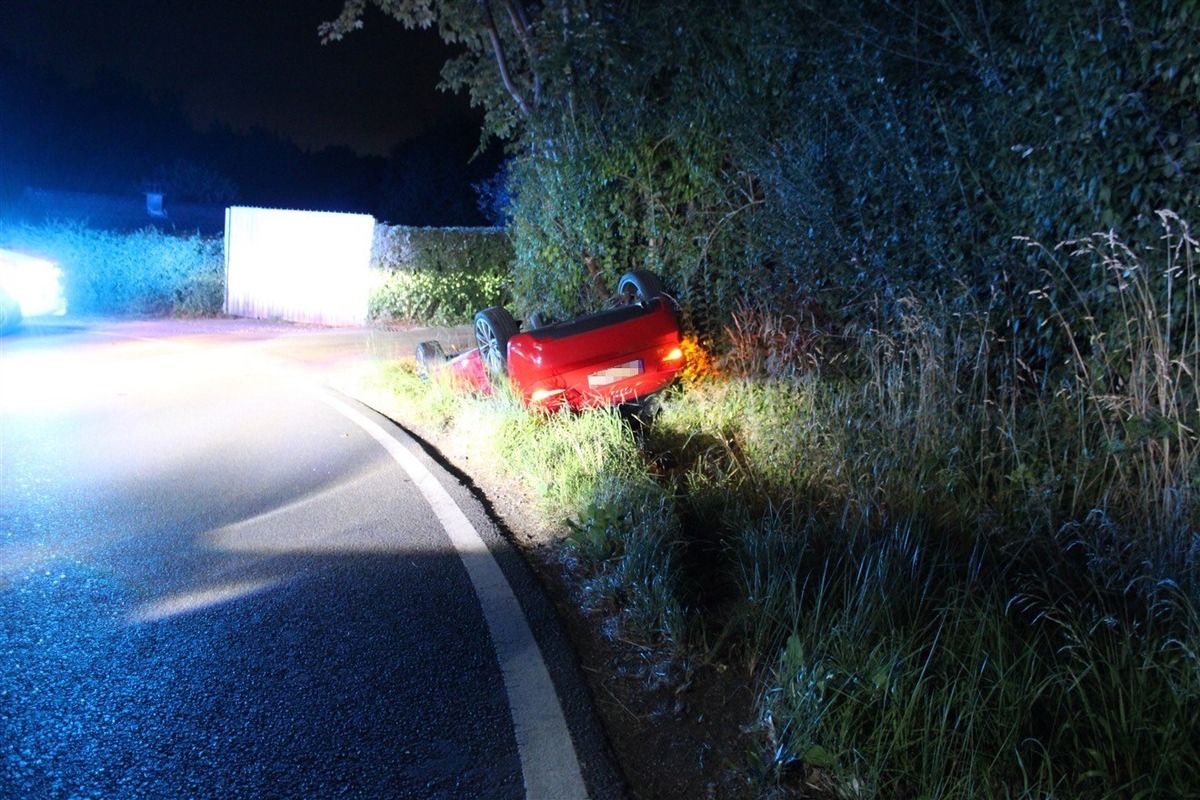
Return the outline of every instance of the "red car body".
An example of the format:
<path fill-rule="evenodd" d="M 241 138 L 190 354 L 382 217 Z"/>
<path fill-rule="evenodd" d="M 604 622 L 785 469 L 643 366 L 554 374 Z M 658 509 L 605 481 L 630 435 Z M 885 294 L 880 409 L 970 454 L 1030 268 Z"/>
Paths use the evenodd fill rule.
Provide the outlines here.
<path fill-rule="evenodd" d="M 680 326 L 674 306 L 664 295 L 646 302 L 630 304 L 569 320 L 515 333 L 508 339 L 506 365 L 510 382 L 526 404 L 534 408 L 551 410 L 565 406 L 574 410 L 636 403 L 672 384 L 685 361 L 680 344 Z M 477 347 L 452 358 L 438 370 L 446 370 L 462 385 L 488 394 L 492 391 L 491 379 L 480 351 Z"/>

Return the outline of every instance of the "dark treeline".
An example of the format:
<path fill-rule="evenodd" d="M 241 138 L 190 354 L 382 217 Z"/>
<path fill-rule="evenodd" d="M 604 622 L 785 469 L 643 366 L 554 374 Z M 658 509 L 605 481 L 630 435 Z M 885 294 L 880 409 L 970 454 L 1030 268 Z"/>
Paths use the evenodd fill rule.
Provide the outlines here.
<path fill-rule="evenodd" d="M 58 75 L 0 50 L 0 202 L 14 202 L 25 188 L 126 195 L 153 188 L 164 191 L 170 200 L 219 204 L 229 203 L 371 213 L 398 224 L 475 225 L 490 221 L 479 209 L 473 185 L 495 173 L 498 159 L 493 156 L 470 160 L 478 141 L 478 125 L 464 124 L 461 129 L 431 130 L 396 145 L 389 158 L 362 156 L 343 146 L 308 153 L 278 133 L 258 129 L 243 133 L 218 124 L 199 132 L 190 125 L 176 97 L 152 99 L 113 73 L 100 73 L 91 85 L 79 89 Z M 425 184 L 437 180 L 438 197 L 413 189 L 414 182 Z"/>

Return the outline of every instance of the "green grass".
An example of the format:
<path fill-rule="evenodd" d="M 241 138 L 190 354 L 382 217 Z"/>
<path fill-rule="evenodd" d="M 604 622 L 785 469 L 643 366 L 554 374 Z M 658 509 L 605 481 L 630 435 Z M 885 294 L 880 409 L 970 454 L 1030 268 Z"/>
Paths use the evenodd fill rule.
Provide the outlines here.
<path fill-rule="evenodd" d="M 1197 246 L 1182 220 L 1164 214 L 1162 248 L 1135 253 L 1102 235 L 1046 252 L 1045 285 L 1037 288 L 1041 322 L 1018 319 L 1008 299 L 957 296 L 880 303 L 858 313 L 865 322 L 829 341 L 758 308 L 733 321 L 725 375 L 667 395 L 651 429 L 635 435 L 615 413 L 533 416 L 509 396 L 480 401 L 406 378 L 400 382 L 419 412 L 447 431 L 470 432 L 482 454 L 535 491 L 547 520 L 567 520 L 565 544 L 588 568 L 587 587 L 595 602 L 620 612 L 630 634 L 739 666 L 760 691 L 760 743 L 747 768 L 765 790 L 806 781 L 840 797 L 1119 798 L 1196 797 L 1200 792 L 1200 473 L 1196 456 L 1200 426 Z M 769 338 L 771 353 L 746 353 Z"/>
<path fill-rule="evenodd" d="M 566 531 L 562 544 L 577 554 L 587 574 L 588 594 L 598 607 L 606 607 L 622 615 L 632 634 L 655 640 L 680 643 L 687 639 L 688 616 L 674 563 L 680 556 L 679 527 L 673 495 L 648 473 L 633 430 L 618 412 L 602 410 L 585 413 L 533 414 L 504 386 L 488 398 L 473 395 L 447 381 L 425 381 L 417 376 L 413 362 L 400 362 L 386 366 L 380 378 L 394 393 L 404 420 L 432 432 L 503 478 L 521 481 L 536 500 L 542 517 Z"/>

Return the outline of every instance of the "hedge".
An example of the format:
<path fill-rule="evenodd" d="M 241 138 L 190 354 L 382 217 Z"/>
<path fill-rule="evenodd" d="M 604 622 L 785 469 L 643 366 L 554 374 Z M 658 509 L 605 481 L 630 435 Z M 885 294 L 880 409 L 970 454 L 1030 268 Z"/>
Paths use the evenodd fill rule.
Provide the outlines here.
<path fill-rule="evenodd" d="M 94 229 L 78 222 L 54 222 L 38 225 L 0 225 L 0 245 L 58 262 L 63 272 L 63 287 L 71 314 L 89 314 L 203 316 L 221 314 L 224 298 L 224 254 L 222 238 L 168 234 L 151 227 L 129 232 L 117 232 Z"/>
<path fill-rule="evenodd" d="M 376 225 L 372 253 L 373 283 L 369 305 L 369 317 L 375 321 L 397 321 L 422 324 L 458 324 L 470 321 L 479 309 L 509 302 L 513 250 L 507 234 L 499 228 L 434 228 L 380 225 Z"/>

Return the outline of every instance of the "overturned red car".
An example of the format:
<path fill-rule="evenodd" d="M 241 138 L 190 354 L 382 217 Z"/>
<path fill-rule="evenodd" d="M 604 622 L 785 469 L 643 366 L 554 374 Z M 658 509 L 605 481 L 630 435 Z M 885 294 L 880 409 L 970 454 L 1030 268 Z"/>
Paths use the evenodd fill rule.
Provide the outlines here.
<path fill-rule="evenodd" d="M 665 292 L 657 274 L 638 269 L 624 275 L 618 283 L 614 307 L 566 321 L 544 323 L 535 314 L 527 331 L 502 306 L 480 310 L 473 321 L 477 347 L 447 359 L 438 342 L 424 342 L 417 346 L 418 369 L 426 375 L 445 374 L 469 388 L 486 393 L 492 391 L 492 381 L 505 375 L 528 406 L 550 410 L 566 406 L 574 410 L 639 403 L 672 383 L 685 361 L 680 343 L 680 329 L 676 304 Z"/>

